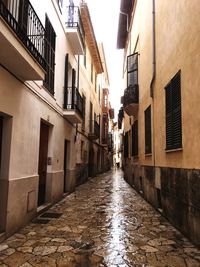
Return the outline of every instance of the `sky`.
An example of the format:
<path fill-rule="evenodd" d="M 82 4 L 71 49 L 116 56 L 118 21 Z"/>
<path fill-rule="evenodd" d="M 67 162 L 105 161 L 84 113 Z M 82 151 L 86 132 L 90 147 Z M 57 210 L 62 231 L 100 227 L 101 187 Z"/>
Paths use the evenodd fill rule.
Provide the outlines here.
<path fill-rule="evenodd" d="M 110 83 L 110 99 L 111 105 L 115 110 L 115 121 L 117 118 L 118 111 L 120 107 L 120 98 L 122 94 L 123 90 L 122 77 L 123 51 L 118 49 L 117 48 L 117 40 L 118 22 L 120 6 L 120 0 L 85 0 L 88 4 L 89 9 L 97 42 L 103 42 L 104 46 L 109 77 Z"/>

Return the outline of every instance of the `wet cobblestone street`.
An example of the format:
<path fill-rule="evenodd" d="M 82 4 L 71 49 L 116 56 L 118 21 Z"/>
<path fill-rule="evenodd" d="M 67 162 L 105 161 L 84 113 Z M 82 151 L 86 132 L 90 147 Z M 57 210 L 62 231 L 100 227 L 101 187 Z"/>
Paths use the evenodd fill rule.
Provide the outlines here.
<path fill-rule="evenodd" d="M 173 227 L 156 211 L 137 194 L 123 179 L 123 173 L 119 170 L 106 173 L 90 180 L 86 183 L 78 187 L 75 192 L 65 198 L 60 202 L 52 207 L 44 217 L 39 217 L 47 224 L 32 223 L 28 225 L 2 243 L 0 245 L 0 266 L 20 267 L 47 267 L 126 267 L 130 266 L 145 267 L 200 267 L 200 251 L 196 248 L 181 234 Z M 56 214 L 60 218 L 48 218 L 55 217 Z"/>

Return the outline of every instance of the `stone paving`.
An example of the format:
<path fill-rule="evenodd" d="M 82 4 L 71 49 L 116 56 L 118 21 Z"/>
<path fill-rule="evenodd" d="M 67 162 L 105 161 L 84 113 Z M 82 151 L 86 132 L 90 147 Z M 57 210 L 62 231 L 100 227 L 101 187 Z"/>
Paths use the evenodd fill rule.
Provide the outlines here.
<path fill-rule="evenodd" d="M 109 172 L 92 179 L 77 188 L 75 192 L 65 198 L 60 202 L 52 207 L 45 216 L 48 218 L 41 217 L 42 222 L 46 222 L 46 224 L 39 224 L 39 220 L 28 225 L 2 243 L 0 245 L 0 267 L 47 267 L 142 267 L 200 267 L 200 251 L 196 248 L 181 234 L 173 227 L 156 211 L 137 194 L 122 178 L 123 174 L 120 170 Z M 54 218 L 48 219 L 55 215 L 62 215 L 58 218 Z"/>

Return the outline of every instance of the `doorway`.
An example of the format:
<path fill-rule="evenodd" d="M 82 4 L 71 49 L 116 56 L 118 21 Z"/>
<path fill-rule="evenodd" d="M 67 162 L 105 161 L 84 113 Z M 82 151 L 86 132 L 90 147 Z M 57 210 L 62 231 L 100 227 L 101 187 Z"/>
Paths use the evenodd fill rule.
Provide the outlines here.
<path fill-rule="evenodd" d="M 39 179 L 38 198 L 38 206 L 40 206 L 45 203 L 46 197 L 46 183 L 47 169 L 47 165 L 48 147 L 49 130 L 49 126 L 42 121 L 41 120 L 40 129 L 40 134 L 39 153 L 39 158 L 38 169 Z"/>
<path fill-rule="evenodd" d="M 89 158 L 88 171 L 89 177 L 93 177 L 94 175 L 94 152 L 93 148 L 90 148 L 89 153 Z"/>
<path fill-rule="evenodd" d="M 64 144 L 64 167 L 63 165 L 64 171 L 64 186 L 63 191 L 64 193 L 68 191 L 67 188 L 67 177 L 68 161 L 69 145 L 69 141 L 65 139 Z"/>

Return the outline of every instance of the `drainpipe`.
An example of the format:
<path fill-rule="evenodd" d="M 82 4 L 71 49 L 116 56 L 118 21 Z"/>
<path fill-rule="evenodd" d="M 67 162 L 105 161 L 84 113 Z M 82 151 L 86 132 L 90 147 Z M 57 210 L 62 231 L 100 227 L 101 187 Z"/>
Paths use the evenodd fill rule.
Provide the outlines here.
<path fill-rule="evenodd" d="M 153 69 L 152 78 L 150 86 L 150 95 L 152 99 L 152 105 L 153 123 L 153 141 L 153 164 L 155 168 L 155 129 L 154 124 L 155 126 L 154 111 L 154 85 L 156 74 L 156 44 L 155 27 L 155 0 L 152 0 L 152 63 Z"/>
<path fill-rule="evenodd" d="M 152 56 L 153 62 L 152 60 L 153 68 L 153 73 L 151 82 L 150 87 L 150 95 L 153 99 L 154 95 L 154 91 L 153 88 L 154 88 L 154 84 L 156 73 L 156 52 L 155 35 L 155 0 L 152 0 Z"/>

